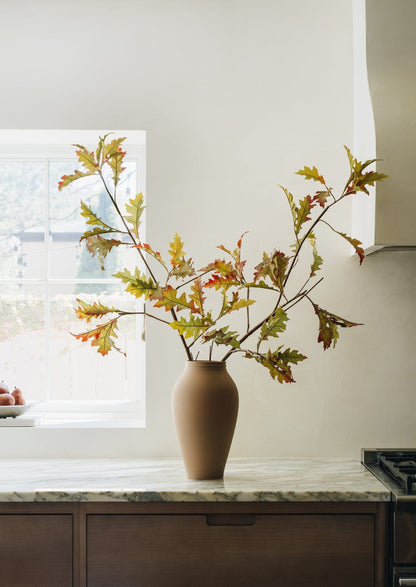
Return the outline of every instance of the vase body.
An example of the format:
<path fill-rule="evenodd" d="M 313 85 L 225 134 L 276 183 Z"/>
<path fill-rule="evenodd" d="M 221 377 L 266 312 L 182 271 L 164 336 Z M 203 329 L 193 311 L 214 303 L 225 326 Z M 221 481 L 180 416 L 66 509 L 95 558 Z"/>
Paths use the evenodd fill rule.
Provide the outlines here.
<path fill-rule="evenodd" d="M 193 479 L 219 479 L 223 477 L 225 467 L 233 436 L 237 418 L 239 401 L 237 388 L 226 368 L 226 363 L 219 361 L 187 361 L 185 368 L 175 385 L 172 396 L 172 408 L 179 442 L 188 478 Z"/>

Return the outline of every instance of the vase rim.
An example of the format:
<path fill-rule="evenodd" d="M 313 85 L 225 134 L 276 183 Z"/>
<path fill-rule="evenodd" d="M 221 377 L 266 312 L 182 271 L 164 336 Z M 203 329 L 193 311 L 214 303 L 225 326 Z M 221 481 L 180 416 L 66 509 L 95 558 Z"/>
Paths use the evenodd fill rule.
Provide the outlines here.
<path fill-rule="evenodd" d="M 185 362 L 188 365 L 194 367 L 198 366 L 203 367 L 212 367 L 210 368 L 217 367 L 226 367 L 226 362 L 224 361 L 219 361 L 213 360 L 215 361 L 205 360 L 189 360 Z"/>

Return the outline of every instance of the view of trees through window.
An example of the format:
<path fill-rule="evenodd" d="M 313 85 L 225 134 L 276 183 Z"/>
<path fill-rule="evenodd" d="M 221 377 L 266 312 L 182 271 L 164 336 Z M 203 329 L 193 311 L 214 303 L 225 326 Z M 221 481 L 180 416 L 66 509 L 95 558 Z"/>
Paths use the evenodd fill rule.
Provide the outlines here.
<path fill-rule="evenodd" d="M 20 387 L 28 401 L 95 400 L 101 402 L 108 400 L 137 400 L 138 388 L 137 366 L 141 363 L 137 332 L 139 325 L 134 317 L 125 320 L 120 338 L 120 345 L 128 354 L 114 353 L 104 358 L 88 345 L 84 345 L 71 336 L 71 332 L 79 332 L 86 326 L 77 319 L 73 310 L 77 297 L 89 301 L 99 298 L 107 304 L 133 309 L 131 297 L 124 292 L 121 285 L 112 276 L 118 270 L 129 266 L 135 259 L 135 252 L 128 246 L 115 248 L 107 257 L 104 271 L 79 240 L 86 228 L 85 220 L 80 213 L 80 201 L 84 202 L 113 225 L 117 225 L 117 219 L 100 180 L 95 177 L 88 177 L 59 192 L 58 183 L 62 175 L 72 173 L 77 166 L 75 159 L 59 159 L 55 147 L 50 157 L 0 157 L 0 333 L 0 378 L 10 385 Z M 118 187 L 119 203 L 126 201 L 137 193 L 138 175 L 137 159 L 129 161 Z"/>

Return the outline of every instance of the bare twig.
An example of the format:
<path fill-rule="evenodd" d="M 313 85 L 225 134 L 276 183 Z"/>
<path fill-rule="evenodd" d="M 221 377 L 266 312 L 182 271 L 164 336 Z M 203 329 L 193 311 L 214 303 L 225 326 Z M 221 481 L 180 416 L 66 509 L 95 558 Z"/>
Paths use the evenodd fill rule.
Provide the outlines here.
<path fill-rule="evenodd" d="M 246 331 L 247 333 L 250 329 L 250 318 L 249 307 L 248 305 L 246 309 L 247 327 Z M 251 288 L 247 287 L 247 295 L 246 297 L 249 302 L 250 299 L 250 289 Z"/>

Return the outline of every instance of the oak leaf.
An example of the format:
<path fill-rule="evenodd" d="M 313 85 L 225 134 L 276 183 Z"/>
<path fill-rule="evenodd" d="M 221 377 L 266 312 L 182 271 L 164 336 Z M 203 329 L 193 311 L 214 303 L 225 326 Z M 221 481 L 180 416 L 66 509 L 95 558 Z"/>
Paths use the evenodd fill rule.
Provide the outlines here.
<path fill-rule="evenodd" d="M 143 193 L 138 193 L 135 198 L 129 200 L 125 207 L 127 212 L 124 217 L 127 222 L 131 225 L 131 229 L 134 235 L 139 239 L 139 228 L 141 223 L 141 219 L 143 212 L 145 208 L 143 200 Z"/>
<path fill-rule="evenodd" d="M 299 205 L 297 209 L 296 218 L 294 224 L 295 235 L 298 235 L 304 223 L 312 219 L 309 215 L 312 209 L 316 204 L 316 203 L 309 194 L 306 197 L 299 201 Z"/>
<path fill-rule="evenodd" d="M 108 133 L 103 139 L 102 146 L 102 159 L 104 163 L 120 152 L 121 145 L 126 139 L 126 137 L 121 137 L 115 138 L 109 142 L 105 142 L 105 139 L 112 133 Z"/>
<path fill-rule="evenodd" d="M 87 224 L 96 226 L 104 229 L 108 231 L 116 232 L 117 230 L 104 222 L 97 216 L 93 210 L 82 201 L 80 202 L 81 210 L 81 214 L 86 220 Z"/>
<path fill-rule="evenodd" d="M 313 261 L 311 266 L 310 277 L 312 277 L 316 275 L 316 273 L 320 268 L 323 262 L 323 260 L 320 256 L 317 251 L 316 244 L 316 238 L 313 233 L 308 234 L 308 239 L 312 247 L 313 257 Z"/>
<path fill-rule="evenodd" d="M 74 146 L 79 148 L 76 150 L 76 154 L 80 163 L 86 168 L 90 175 L 96 173 L 99 166 L 96 160 L 94 151 L 90 152 L 85 146 L 76 144 Z"/>
<path fill-rule="evenodd" d="M 126 152 L 119 147 L 115 153 L 108 157 L 108 164 L 111 168 L 113 172 L 113 177 L 112 177 L 115 187 L 117 186 L 120 178 L 121 173 L 127 168 L 122 167 L 123 162 Z"/>
<path fill-rule="evenodd" d="M 79 305 L 78 308 L 75 308 L 75 311 L 79 319 L 84 319 L 88 322 L 94 318 L 100 318 L 105 315 L 111 313 L 118 313 L 119 311 L 115 308 L 106 306 L 99 301 L 96 301 L 91 304 L 82 300 L 77 297 L 77 301 Z"/>
<path fill-rule="evenodd" d="M 326 204 L 329 197 L 332 197 L 332 193 L 330 188 L 326 190 L 322 191 L 317 191 L 313 197 L 312 200 L 317 203 L 320 207 L 324 208 Z"/>
<path fill-rule="evenodd" d="M 342 328 L 357 326 L 362 324 L 349 321 L 323 309 L 313 302 L 311 302 L 318 317 L 319 321 L 319 329 L 318 342 L 322 342 L 324 350 L 328 349 L 332 345 L 334 348 L 339 337 L 338 327 L 344 327 Z"/>
<path fill-rule="evenodd" d="M 264 251 L 262 261 L 255 267 L 254 278 L 254 282 L 257 282 L 261 277 L 268 278 L 282 291 L 284 282 L 286 276 L 286 272 L 289 261 L 289 258 L 281 252 L 274 250 L 269 257 Z"/>
<path fill-rule="evenodd" d="M 117 329 L 117 318 L 106 323 L 99 325 L 95 328 L 89 331 L 77 334 L 73 334 L 74 337 L 84 342 L 90 341 L 91 346 L 97 347 L 97 352 L 104 356 L 107 355 L 110 350 L 122 351 L 114 344 L 118 336 L 116 331 Z"/>
<path fill-rule="evenodd" d="M 240 343 L 238 339 L 238 333 L 234 331 L 228 331 L 229 327 L 225 325 L 225 327 L 203 334 L 202 338 L 204 342 L 213 342 L 218 345 L 223 345 L 230 346 L 235 349 L 240 349 Z"/>
<path fill-rule="evenodd" d="M 94 257 L 96 254 L 102 271 L 105 269 L 104 264 L 104 260 L 107 255 L 113 248 L 123 244 L 125 244 L 121 241 L 116 239 L 107 239 L 102 237 L 98 234 L 86 236 L 84 235 L 81 240 L 84 239 L 86 243 L 86 247 L 89 252 Z"/>
<path fill-rule="evenodd" d="M 180 335 L 182 335 L 186 338 L 197 338 L 200 334 L 208 329 L 212 325 L 212 321 L 209 316 L 203 317 L 191 315 L 187 318 L 181 317 L 181 319 L 176 321 L 170 322 L 170 326 L 179 332 Z"/>
<path fill-rule="evenodd" d="M 192 259 L 185 259 L 185 253 L 183 248 L 184 244 L 180 237 L 176 233 L 174 238 L 170 245 L 169 253 L 171 257 L 171 263 L 173 267 L 169 274 L 170 276 L 181 277 L 193 276 L 195 272 L 193 265 Z"/>
<path fill-rule="evenodd" d="M 126 152 L 122 150 L 121 143 L 125 141 L 127 137 L 122 137 L 116 138 L 107 143 L 104 141 L 110 133 L 101 139 L 96 154 L 98 162 L 101 168 L 105 163 L 112 169 L 114 186 L 116 188 L 118 184 L 121 173 L 126 169 L 122 165 Z"/>
<path fill-rule="evenodd" d="M 266 340 L 271 336 L 273 337 L 277 337 L 286 330 L 286 322 L 288 321 L 288 317 L 285 311 L 279 306 L 274 313 L 263 323 L 261 328 L 258 343 L 259 347 L 260 343 Z"/>
<path fill-rule="evenodd" d="M 346 240 L 354 247 L 355 251 L 359 257 L 360 261 L 360 266 L 363 262 L 365 257 L 365 253 L 363 248 L 362 247 L 362 242 L 357 239 L 353 238 L 342 232 L 335 229 L 328 223 L 326 223 L 333 231 L 341 236 Z"/>
<path fill-rule="evenodd" d="M 222 307 L 218 319 L 229 313 L 249 306 L 255 303 L 255 300 L 248 299 L 246 298 L 241 300 L 237 291 L 232 292 L 232 296 L 230 300 L 227 296 L 227 292 L 228 288 L 224 286 L 222 293 L 223 297 L 222 302 Z"/>
<path fill-rule="evenodd" d="M 204 284 L 204 287 L 211 288 L 213 287 L 217 290 L 234 286 L 240 285 L 239 281 L 237 281 L 235 275 L 223 275 L 213 274 L 209 280 Z"/>
<path fill-rule="evenodd" d="M 77 170 L 75 170 L 73 174 L 68 175 L 64 175 L 61 177 L 61 181 L 58 182 L 58 191 L 60 191 L 74 181 L 83 177 L 86 177 L 92 175 L 92 173 L 87 171 L 88 172 L 84 172 Z"/>
<path fill-rule="evenodd" d="M 149 244 L 145 243 L 137 243 L 136 247 L 144 251 L 153 257 L 160 263 L 162 264 L 165 269 L 167 269 L 167 267 L 161 256 L 160 252 L 156 251 L 153 250 Z"/>
<path fill-rule="evenodd" d="M 311 168 L 304 166 L 304 169 L 297 171 L 296 174 L 301 175 L 303 175 L 307 180 L 311 180 L 319 182 L 325 185 L 325 181 L 322 175 L 320 174 L 315 166 Z"/>
<path fill-rule="evenodd" d="M 221 259 L 217 259 L 202 269 L 202 271 L 214 271 L 209 280 L 203 286 L 209 288 L 213 287 L 216 289 L 228 288 L 234 285 L 240 285 L 240 280 L 239 280 L 233 263 Z"/>
<path fill-rule="evenodd" d="M 248 231 L 245 231 L 241 236 L 237 243 L 237 247 L 232 251 L 227 248 L 223 245 L 218 245 L 220 246 L 216 247 L 222 250 L 231 256 L 234 262 L 233 266 L 235 274 L 237 280 L 242 282 L 244 281 L 243 272 L 244 267 L 247 261 L 241 261 L 241 252 L 242 242 L 244 237 Z"/>
<path fill-rule="evenodd" d="M 376 162 L 379 159 L 369 159 L 363 163 L 354 158 L 347 146 L 343 146 L 346 150 L 350 165 L 351 174 L 348 192 L 350 194 L 356 193 L 358 191 L 365 192 L 368 196 L 369 192 L 366 186 L 374 186 L 375 182 L 386 179 L 388 176 L 385 174 L 373 171 L 368 171 L 364 173 L 364 170 L 370 165 Z"/>
<path fill-rule="evenodd" d="M 151 278 L 149 278 L 136 267 L 133 275 L 127 268 L 114 274 L 114 277 L 120 279 L 123 283 L 127 284 L 126 291 L 138 298 L 142 297 L 146 300 L 150 298 L 152 300 L 159 299 L 162 294 L 159 284 L 154 282 Z"/>
<path fill-rule="evenodd" d="M 178 311 L 185 310 L 189 310 L 194 313 L 198 313 L 198 310 L 195 306 L 193 300 L 188 300 L 184 291 L 179 297 L 178 294 L 178 290 L 170 286 L 166 286 L 168 287 L 162 289 L 160 294 L 157 300 L 154 304 L 155 307 L 164 307 L 166 311 L 174 309 Z"/>
<path fill-rule="evenodd" d="M 185 254 L 183 249 L 184 243 L 176 232 L 173 240 L 170 244 L 169 254 L 171 255 L 171 263 L 173 266 L 177 265 L 181 263 L 183 259 Z"/>
<path fill-rule="evenodd" d="M 290 363 L 298 364 L 298 362 L 308 358 L 297 351 L 289 349 L 282 350 L 282 346 L 275 351 L 268 350 L 267 353 L 254 353 L 250 351 L 246 351 L 245 356 L 248 358 L 253 358 L 262 365 L 268 369 L 272 378 L 277 379 L 279 383 L 291 383 L 295 382 L 289 362 Z"/>
<path fill-rule="evenodd" d="M 294 225 L 296 222 L 298 208 L 294 200 L 294 196 L 284 187 L 282 186 L 278 186 L 282 189 L 286 196 L 290 207 L 293 219 Z"/>
<path fill-rule="evenodd" d="M 200 314 L 204 315 L 204 302 L 206 298 L 204 295 L 202 279 L 198 276 L 191 285 L 191 292 L 192 292 L 189 296 L 194 303 Z"/>
<path fill-rule="evenodd" d="M 184 259 L 181 263 L 174 267 L 169 273 L 170 276 L 173 276 L 178 278 L 191 277 L 195 275 L 195 271 L 192 259 Z"/>

